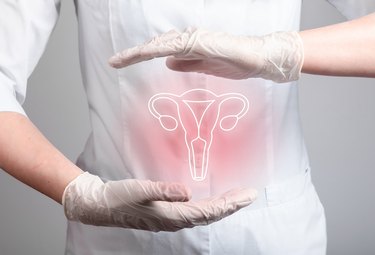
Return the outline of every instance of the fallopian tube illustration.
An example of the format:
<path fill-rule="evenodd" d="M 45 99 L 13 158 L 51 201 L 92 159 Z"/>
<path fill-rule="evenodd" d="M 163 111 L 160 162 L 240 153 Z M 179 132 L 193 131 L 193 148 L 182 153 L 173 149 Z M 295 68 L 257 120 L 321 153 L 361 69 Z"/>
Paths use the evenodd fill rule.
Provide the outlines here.
<path fill-rule="evenodd" d="M 175 131 L 180 124 L 184 131 L 185 137 L 184 137 L 188 152 L 188 161 L 192 178 L 196 181 L 201 181 L 206 178 L 208 167 L 210 150 L 213 139 L 213 133 L 218 123 L 222 131 L 230 131 L 234 129 L 239 121 L 247 112 L 249 108 L 249 102 L 247 98 L 241 94 L 237 93 L 226 93 L 218 95 L 207 89 L 191 89 L 179 95 L 168 93 L 159 93 L 150 98 L 148 105 L 149 111 L 154 117 L 158 119 L 163 129 L 167 131 Z M 238 102 L 240 103 L 241 107 L 228 109 Z"/>

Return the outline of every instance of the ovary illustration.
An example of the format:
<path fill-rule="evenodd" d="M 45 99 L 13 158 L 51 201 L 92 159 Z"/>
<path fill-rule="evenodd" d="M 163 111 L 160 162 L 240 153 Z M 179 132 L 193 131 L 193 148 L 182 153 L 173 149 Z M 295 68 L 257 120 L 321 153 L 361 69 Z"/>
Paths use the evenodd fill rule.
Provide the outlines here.
<path fill-rule="evenodd" d="M 230 131 L 234 129 L 239 121 L 247 112 L 249 108 L 249 102 L 247 98 L 241 94 L 237 93 L 226 93 L 218 95 L 207 89 L 193 89 L 185 92 L 180 95 L 169 93 L 159 93 L 150 98 L 148 105 L 149 110 L 152 115 L 159 120 L 162 128 L 167 131 L 175 131 L 180 125 L 184 132 L 184 138 L 188 153 L 188 159 L 191 176 L 196 181 L 201 181 L 205 179 L 208 171 L 208 167 L 210 150 L 214 137 L 214 131 L 218 123 L 222 131 Z M 232 107 L 237 104 L 241 107 Z"/>

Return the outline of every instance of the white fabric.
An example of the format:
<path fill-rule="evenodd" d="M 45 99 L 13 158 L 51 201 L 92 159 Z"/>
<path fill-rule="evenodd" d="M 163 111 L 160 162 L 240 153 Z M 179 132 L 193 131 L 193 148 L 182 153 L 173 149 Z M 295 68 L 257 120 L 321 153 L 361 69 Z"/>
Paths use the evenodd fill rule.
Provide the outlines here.
<path fill-rule="evenodd" d="M 41 0 L 31 1 L 23 0 L 19 1 L 9 0 L 1 0 L 0 5 L 1 14 L 0 18 L 0 111 L 9 111 L 18 112 L 25 115 L 25 113 L 21 106 L 25 99 L 27 80 L 34 69 L 45 48 L 47 42 L 51 32 L 54 27 L 58 17 L 60 6 L 59 1 L 47 0 Z"/>
<path fill-rule="evenodd" d="M 329 2 L 339 10 L 345 17 L 349 19 L 353 19 L 375 12 L 375 1 L 373 0 L 326 0 Z"/>
<path fill-rule="evenodd" d="M 321 255 L 326 254 L 326 238 L 324 210 L 311 183 L 309 170 L 300 173 L 289 180 L 278 184 L 268 186 L 252 206 L 252 208 L 243 209 L 234 215 L 210 225 L 208 233 L 206 227 L 199 227 L 179 231 L 175 233 L 162 232 L 158 233 L 152 233 L 141 231 L 126 231 L 118 229 L 103 227 L 98 231 L 97 227 L 71 222 L 68 227 L 67 255 L 78 254 L 108 255 L 117 254 L 187 254 L 211 254 L 220 255 L 225 254 L 278 255 L 282 254 L 295 255 Z"/>
<path fill-rule="evenodd" d="M 69 222 L 66 254 L 112 255 L 117 254 L 316 254 L 325 254 L 325 233 L 324 212 L 311 183 L 300 185 L 306 179 L 293 178 L 304 174 L 309 165 L 299 122 L 297 88 L 296 83 L 277 84 L 259 79 L 238 81 L 196 74 L 174 72 L 165 67 L 163 59 L 142 63 L 120 70 L 111 69 L 107 62 L 114 53 L 139 44 L 159 34 L 174 29 L 181 31 L 189 26 L 241 35 L 263 35 L 278 31 L 298 31 L 301 0 L 239 0 L 235 1 L 217 0 L 210 1 L 194 0 L 145 0 L 141 1 L 123 0 L 76 0 L 79 28 L 81 68 L 89 103 L 92 132 L 77 163 L 81 168 L 108 180 L 117 180 L 128 178 L 181 182 L 191 188 L 195 199 L 219 194 L 231 188 L 244 187 L 256 188 L 265 196 L 244 210 L 210 226 L 183 230 L 176 233 L 154 233 L 136 230 L 88 226 L 75 222 Z M 157 93 L 170 93 L 178 95 L 192 89 L 203 89 L 217 94 L 234 93 L 240 94 L 249 100 L 249 109 L 232 131 L 214 130 L 207 176 L 201 182 L 193 181 L 189 169 L 188 153 L 182 128 L 167 132 L 148 110 L 148 100 Z M 0 92 L 0 110 L 22 111 L 20 106 L 25 96 L 27 78 L 37 62 L 56 22 L 59 2 L 50 0 L 18 1 L 5 0 L 0 2 Z M 290 194 L 290 199 L 281 199 L 273 190 L 280 190 L 280 194 Z M 239 107 L 235 104 L 226 108 L 226 114 Z M 296 185 L 289 185 L 290 180 L 295 180 Z M 301 193 L 300 186 L 305 187 Z"/>

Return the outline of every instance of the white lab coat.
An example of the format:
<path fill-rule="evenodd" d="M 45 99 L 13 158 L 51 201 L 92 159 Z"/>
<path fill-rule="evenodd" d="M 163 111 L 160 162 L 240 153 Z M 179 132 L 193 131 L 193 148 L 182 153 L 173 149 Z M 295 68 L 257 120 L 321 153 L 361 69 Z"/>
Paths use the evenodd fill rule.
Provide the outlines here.
<path fill-rule="evenodd" d="M 278 84 L 260 79 L 236 81 L 198 74 L 174 72 L 166 69 L 163 58 L 142 63 L 120 70 L 110 69 L 106 60 L 117 51 L 137 45 L 154 36 L 172 29 L 182 30 L 186 27 L 191 26 L 243 35 L 260 35 L 280 30 L 298 30 L 301 0 L 239 0 L 235 1 L 217 0 L 208 1 L 196 0 L 177 1 L 173 0 L 76 0 L 79 28 L 80 54 L 83 79 L 88 98 L 92 131 L 84 150 L 77 163 L 83 169 L 109 180 L 132 178 L 182 182 L 192 188 L 194 199 L 215 195 L 239 186 L 258 188 L 260 196 L 254 204 L 223 220 L 206 227 L 182 230 L 176 233 L 154 233 L 136 230 L 88 226 L 77 222 L 69 222 L 67 239 L 66 254 L 112 255 L 117 254 L 308 254 L 316 255 L 325 254 L 326 238 L 324 211 L 310 179 L 310 169 L 301 131 L 298 112 L 297 87 L 295 83 Z M 2 0 L 0 7 L 0 110 L 24 113 L 21 106 L 25 96 L 27 80 L 44 49 L 58 16 L 59 1 L 37 0 Z M 167 131 L 149 111 L 148 102 L 151 97 L 159 93 L 172 93 L 178 95 L 192 89 L 205 89 L 217 94 L 236 93 L 248 98 L 249 110 L 238 122 L 235 128 L 228 132 L 218 128 L 213 131 L 206 178 L 199 182 L 191 180 L 190 163 L 182 127 Z M 374 1 L 331 1 L 348 16 L 354 17 L 375 9 Z M 228 112 L 239 107 L 234 104 L 226 106 Z M 353 8 L 353 2 L 361 2 L 360 9 Z"/>

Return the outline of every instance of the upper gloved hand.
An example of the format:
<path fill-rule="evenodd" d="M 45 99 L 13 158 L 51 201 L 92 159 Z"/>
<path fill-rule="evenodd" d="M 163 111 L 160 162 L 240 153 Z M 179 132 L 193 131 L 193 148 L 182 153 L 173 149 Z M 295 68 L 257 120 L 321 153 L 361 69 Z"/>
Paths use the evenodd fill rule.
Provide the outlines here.
<path fill-rule="evenodd" d="M 176 231 L 185 228 L 190 228 L 201 225 L 206 225 L 219 220 L 231 214 L 248 205 L 254 201 L 256 197 L 256 190 L 244 189 L 233 190 L 220 196 L 210 198 L 196 202 L 189 201 L 191 194 L 183 185 L 175 183 L 152 182 L 148 181 L 131 179 L 116 181 L 112 181 L 105 183 L 97 176 L 85 172 L 72 181 L 65 189 L 62 200 L 64 206 L 65 214 L 69 220 L 76 220 L 86 224 L 102 226 L 112 226 L 138 229 L 154 231 Z"/>
<path fill-rule="evenodd" d="M 176 71 L 195 72 L 203 73 L 231 79 L 262 78 L 279 82 L 287 82 L 299 79 L 303 62 L 303 44 L 298 32 L 277 32 L 262 36 L 236 36 L 225 33 L 211 32 L 200 29 L 187 28 L 182 34 L 173 30 L 154 38 L 150 41 L 142 45 L 127 49 L 111 57 L 109 61 L 110 65 L 116 68 L 124 67 L 139 62 L 158 57 L 173 56 L 168 58 L 166 63 L 169 68 Z"/>

